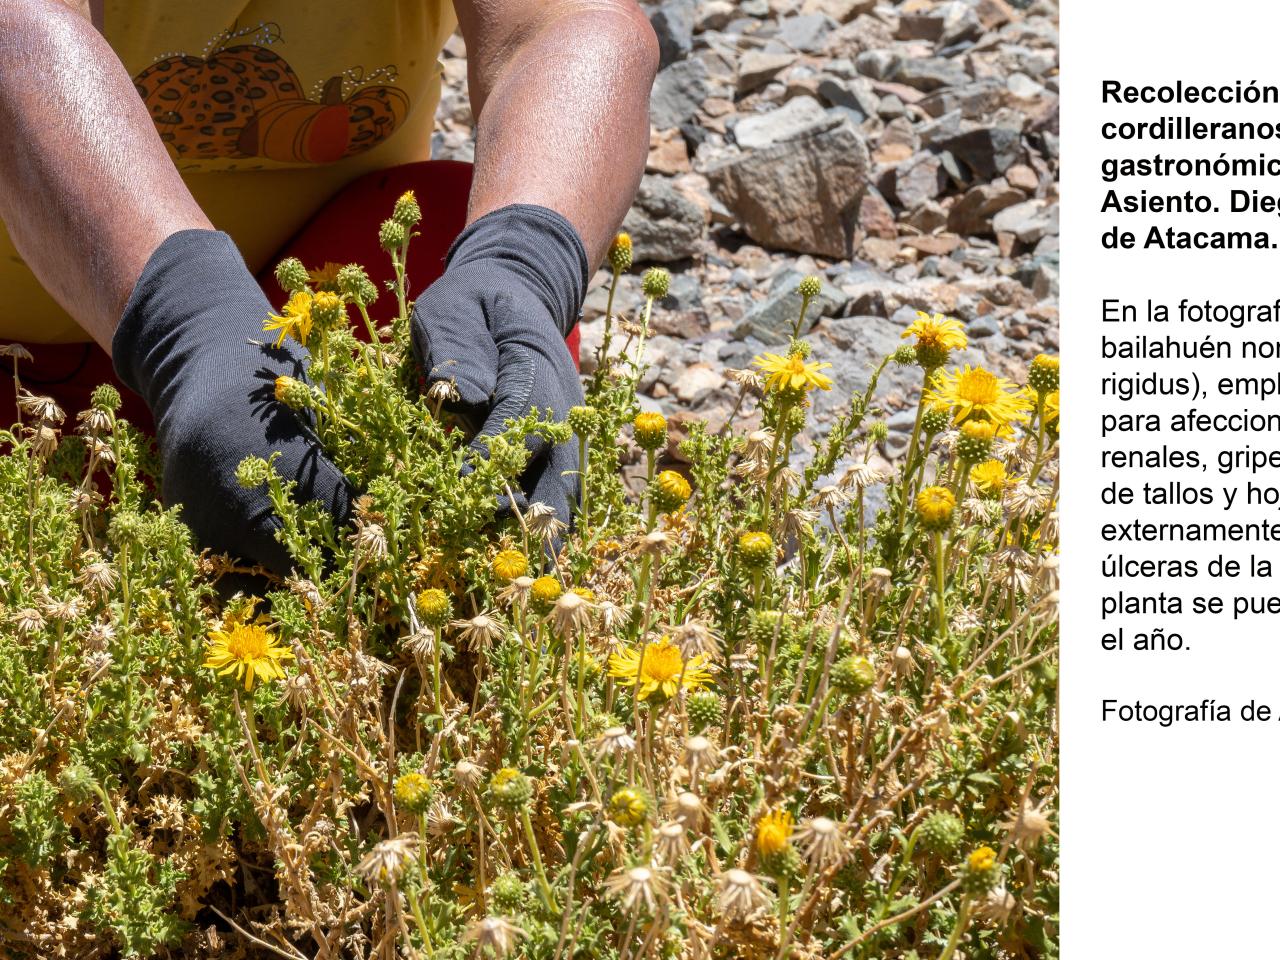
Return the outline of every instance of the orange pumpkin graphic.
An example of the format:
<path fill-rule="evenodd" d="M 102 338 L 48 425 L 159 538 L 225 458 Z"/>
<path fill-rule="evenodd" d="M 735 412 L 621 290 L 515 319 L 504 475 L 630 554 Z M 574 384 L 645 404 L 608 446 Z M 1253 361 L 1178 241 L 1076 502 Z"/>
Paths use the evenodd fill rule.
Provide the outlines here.
<path fill-rule="evenodd" d="M 244 127 L 263 107 L 282 99 L 295 99 L 303 95 L 301 82 L 284 59 L 261 45 L 247 44 L 216 50 L 206 58 L 181 54 L 161 59 L 140 73 L 134 82 L 170 155 L 179 160 L 237 157 Z"/>
<path fill-rule="evenodd" d="M 405 118 L 409 109 L 409 97 L 398 88 L 380 85 L 359 87 L 348 97 L 343 97 L 343 77 L 335 76 L 326 83 L 318 101 L 298 97 L 275 99 L 263 105 L 245 125 L 238 140 L 238 148 L 241 156 L 259 156 L 282 162 L 330 163 L 366 150 L 385 140 Z"/>

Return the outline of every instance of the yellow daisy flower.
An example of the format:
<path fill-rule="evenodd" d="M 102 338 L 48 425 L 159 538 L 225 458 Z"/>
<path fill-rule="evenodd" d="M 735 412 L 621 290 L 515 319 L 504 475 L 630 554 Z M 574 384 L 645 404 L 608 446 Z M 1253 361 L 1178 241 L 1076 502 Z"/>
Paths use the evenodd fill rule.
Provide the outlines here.
<path fill-rule="evenodd" d="M 658 691 L 666 698 L 674 697 L 679 689 L 695 690 L 711 683 L 710 674 L 704 669 L 705 655 L 698 654 L 685 661 L 680 651 L 664 636 L 660 641 L 647 643 L 640 649 L 626 648 L 610 657 L 610 677 L 617 679 L 625 686 L 637 687 L 636 699 L 643 700 Z"/>
<path fill-rule="evenodd" d="M 311 332 L 313 321 L 312 315 L 313 295 L 304 289 L 292 294 L 282 311 L 282 315 L 270 314 L 263 328 L 264 333 L 279 332 L 274 346 L 280 347 L 287 336 L 292 336 L 298 343 L 304 345 Z"/>
<path fill-rule="evenodd" d="M 964 349 L 967 345 L 967 337 L 960 321 L 938 314 L 931 315 L 918 310 L 917 319 L 900 335 L 904 339 L 914 336 L 917 345 L 945 349 Z"/>
<path fill-rule="evenodd" d="M 309 282 L 319 291 L 338 293 L 337 276 L 343 265 L 328 260 L 322 267 L 312 269 L 307 272 Z"/>
<path fill-rule="evenodd" d="M 214 670 L 220 675 L 235 674 L 237 680 L 243 676 L 246 691 L 251 691 L 255 677 L 263 682 L 285 677 L 281 662 L 293 658 L 294 654 L 288 647 L 277 644 L 271 632 L 258 623 L 246 624 L 233 621 L 226 624 L 226 629 L 210 631 L 206 647 L 206 658 L 202 666 Z"/>
<path fill-rule="evenodd" d="M 793 818 L 789 812 L 775 810 L 763 816 L 757 824 L 756 839 L 756 848 L 761 857 L 775 856 L 784 852 L 789 845 L 793 829 Z"/>
<path fill-rule="evenodd" d="M 984 369 L 967 366 L 961 371 L 938 371 L 933 380 L 933 388 L 926 396 L 926 403 L 945 403 L 955 411 L 955 420 L 958 424 L 970 417 L 993 420 L 1001 424 L 1024 421 L 1031 406 L 1029 399 L 1022 390 L 1014 388 L 1011 382 Z"/>
<path fill-rule="evenodd" d="M 1004 463 L 995 459 L 990 459 L 974 466 L 971 470 L 969 476 L 970 483 L 980 492 L 985 495 L 1000 495 L 1009 481 L 1007 469 Z"/>
<path fill-rule="evenodd" d="M 505 582 L 509 582 L 528 573 L 528 559 L 525 554 L 518 550 L 509 548 L 500 551 L 495 555 L 491 563 L 491 568 L 495 576 Z"/>
<path fill-rule="evenodd" d="M 806 362 L 804 357 L 799 353 L 793 353 L 786 357 L 771 353 L 766 353 L 753 359 L 753 364 L 763 372 L 769 375 L 765 385 L 768 390 L 776 391 L 789 390 L 806 392 L 816 388 L 824 390 L 831 390 L 832 380 L 818 371 L 831 367 L 831 363 L 821 362 Z"/>

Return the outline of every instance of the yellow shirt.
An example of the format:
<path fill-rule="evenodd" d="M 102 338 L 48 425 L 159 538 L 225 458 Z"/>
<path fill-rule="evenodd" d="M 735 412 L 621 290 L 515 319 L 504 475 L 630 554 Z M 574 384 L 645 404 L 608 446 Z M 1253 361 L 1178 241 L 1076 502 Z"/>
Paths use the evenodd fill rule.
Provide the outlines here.
<path fill-rule="evenodd" d="M 440 85 L 439 52 L 457 23 L 449 0 L 379 0 L 300 3 L 295 0 L 105 0 L 104 33 L 133 79 L 173 160 L 206 216 L 233 237 L 255 272 L 342 186 L 369 171 L 427 159 Z M 22 310 L 0 312 L 0 338 L 51 343 L 89 339 L 38 284 L 0 224 L 0 283 L 9 304 L 22 304 Z"/>

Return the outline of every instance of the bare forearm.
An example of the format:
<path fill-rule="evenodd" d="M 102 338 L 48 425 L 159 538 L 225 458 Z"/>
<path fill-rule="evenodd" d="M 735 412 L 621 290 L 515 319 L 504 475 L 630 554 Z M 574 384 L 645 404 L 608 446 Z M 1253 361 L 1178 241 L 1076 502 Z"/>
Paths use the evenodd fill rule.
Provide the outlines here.
<path fill-rule="evenodd" d="M 48 291 L 87 332 L 107 349 L 123 306 L 149 256 L 164 239 L 176 230 L 209 226 L 169 158 L 127 72 L 104 39 L 83 15 L 54 0 L 0 0 L 0 128 L 6 132 L 7 147 L 0 151 L 0 215 L 18 251 Z"/>
<path fill-rule="evenodd" d="M 471 98 L 478 119 L 475 173 L 469 214 L 472 220 L 510 203 L 533 203 L 554 209 L 574 224 L 583 240 L 591 263 L 598 263 L 627 210 L 643 172 L 648 145 L 649 94 L 658 60 L 656 41 L 647 21 L 632 2 L 569 0 L 543 5 L 536 21 L 510 32 L 483 25 L 459 3 L 460 20 L 469 45 Z"/>

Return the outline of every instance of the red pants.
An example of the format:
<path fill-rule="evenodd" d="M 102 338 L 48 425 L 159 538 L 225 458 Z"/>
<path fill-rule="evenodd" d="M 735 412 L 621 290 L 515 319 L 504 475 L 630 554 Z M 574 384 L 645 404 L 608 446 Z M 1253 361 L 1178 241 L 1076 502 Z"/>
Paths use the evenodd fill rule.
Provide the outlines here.
<path fill-rule="evenodd" d="M 279 306 L 285 298 L 274 278 L 274 265 L 287 256 L 297 257 L 309 270 L 330 263 L 363 265 L 380 291 L 386 291 L 385 282 L 394 279 L 390 261 L 377 242 L 379 224 L 390 215 L 395 199 L 406 190 L 415 190 L 423 215 L 408 258 L 409 295 L 415 298 L 441 275 L 449 247 L 465 225 L 472 165 L 454 161 L 423 161 L 369 174 L 351 183 L 330 200 L 279 252 L 257 278 L 270 302 Z M 140 398 L 117 381 L 109 356 L 94 343 L 64 345 L 25 344 L 35 361 L 19 365 L 22 383 L 34 393 L 53 397 L 70 417 L 89 406 L 90 393 L 99 383 L 117 384 L 124 399 L 124 417 L 147 432 L 153 432 L 153 419 Z M 0 410 L 7 412 L 15 410 L 12 379 L 0 373 Z M 577 359 L 579 335 L 576 327 L 567 340 L 571 354 Z M 384 318 L 387 311 L 375 308 L 375 319 Z M 362 324 L 353 328 L 358 335 L 364 335 Z M 378 307 L 388 302 L 384 295 Z"/>

